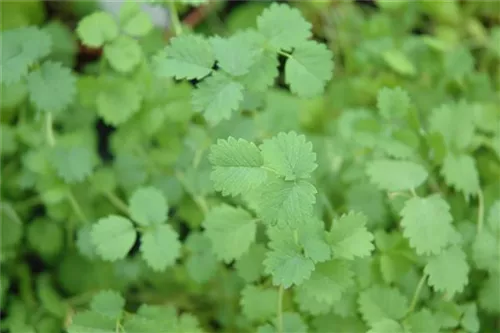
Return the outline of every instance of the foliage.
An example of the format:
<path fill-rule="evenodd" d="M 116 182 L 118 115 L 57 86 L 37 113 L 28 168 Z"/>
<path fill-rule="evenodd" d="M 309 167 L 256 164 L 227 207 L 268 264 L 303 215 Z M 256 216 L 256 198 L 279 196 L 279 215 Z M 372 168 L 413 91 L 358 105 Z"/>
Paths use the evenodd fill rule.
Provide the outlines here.
<path fill-rule="evenodd" d="M 1 332 L 67 333 L 274 332 L 333 332 L 470 333 L 499 331 L 500 303 L 500 20 L 497 2 L 376 1 L 372 6 L 353 2 L 242 3 L 232 7 L 223 2 L 153 0 L 157 8 L 167 8 L 172 25 L 167 32 L 158 27 L 138 3 L 125 3 L 116 16 L 85 3 L 62 7 L 61 17 L 77 17 L 77 22 L 62 22 L 45 13 L 40 2 L 2 3 L 1 118 Z M 202 22 L 192 23 L 195 15 L 202 15 Z"/>

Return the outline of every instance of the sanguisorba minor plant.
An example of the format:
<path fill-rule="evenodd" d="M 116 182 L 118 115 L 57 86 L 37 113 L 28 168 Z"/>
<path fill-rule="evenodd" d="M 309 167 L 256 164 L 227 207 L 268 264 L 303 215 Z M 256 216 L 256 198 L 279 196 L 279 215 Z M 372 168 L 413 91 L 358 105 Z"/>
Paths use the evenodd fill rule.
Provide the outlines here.
<path fill-rule="evenodd" d="M 137 3 L 124 3 L 117 17 L 103 11 L 94 11 L 79 20 L 74 34 L 86 48 L 102 50 L 99 60 L 77 69 L 62 54 L 76 42 L 72 31 L 57 24 L 16 26 L 2 31 L 1 83 L 2 87 L 2 207 L 1 282 L 2 332 L 73 333 L 272 332 L 469 333 L 498 331 L 500 310 L 500 160 L 499 28 L 486 29 L 476 17 L 482 7 L 452 2 L 383 2 L 369 13 L 350 3 L 334 5 L 335 16 L 324 6 L 323 25 L 316 30 L 295 5 L 310 14 L 320 4 L 253 4 L 263 7 L 252 24 L 234 24 L 219 35 L 190 31 L 180 21 L 177 10 L 185 4 L 165 1 L 171 17 L 172 37 L 166 40 Z M 424 14 L 444 26 L 462 17 L 482 33 L 479 47 L 438 31 L 413 34 Z"/>

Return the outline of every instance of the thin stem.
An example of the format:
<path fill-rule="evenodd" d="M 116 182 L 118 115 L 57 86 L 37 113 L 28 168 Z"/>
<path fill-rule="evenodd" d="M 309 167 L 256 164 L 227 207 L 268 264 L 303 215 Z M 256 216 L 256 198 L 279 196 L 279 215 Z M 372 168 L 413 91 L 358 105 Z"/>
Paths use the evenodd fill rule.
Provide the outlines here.
<path fill-rule="evenodd" d="M 3 210 L 6 215 L 12 219 L 12 221 L 13 221 L 21 225 L 23 224 L 22 220 L 17 213 L 10 203 L 4 202 L 3 202 L 0 207 L 0 210 Z"/>
<path fill-rule="evenodd" d="M 478 194 L 478 216 L 477 229 L 477 233 L 480 233 L 482 230 L 484 222 L 484 198 L 482 190 L 479 190 L 477 194 Z"/>
<path fill-rule="evenodd" d="M 295 245 L 296 243 L 298 246 L 299 242 L 299 238 L 298 229 L 294 229 L 293 233 Z"/>
<path fill-rule="evenodd" d="M 413 312 L 415 308 L 419 298 L 419 296 L 424 285 L 425 281 L 427 277 L 427 274 L 424 273 L 419 282 L 413 296 L 407 315 Z"/>
<path fill-rule="evenodd" d="M 281 51 L 278 51 L 278 55 L 279 54 L 287 58 L 292 58 L 292 55 L 283 51 L 279 50 Z"/>
<path fill-rule="evenodd" d="M 327 212 L 329 216 L 329 218 L 333 220 L 335 217 L 335 212 L 332 205 L 327 196 L 323 193 L 321 193 L 321 196 L 324 202 Z"/>
<path fill-rule="evenodd" d="M 129 208 L 128 210 L 128 205 L 115 194 L 113 192 L 107 191 L 103 193 L 112 205 L 123 213 L 127 215 L 130 215 Z"/>
<path fill-rule="evenodd" d="M 168 3 L 170 18 L 170 22 L 172 25 L 175 35 L 178 36 L 183 33 L 182 32 L 182 25 L 180 21 L 175 1 L 169 1 Z"/>
<path fill-rule="evenodd" d="M 68 189 L 67 195 L 67 199 L 68 199 L 73 210 L 81 222 L 85 224 L 89 221 L 88 220 L 86 216 L 80 206 L 78 202 L 71 191 L 71 190 Z"/>
<path fill-rule="evenodd" d="M 410 191 L 413 197 L 418 197 L 418 196 L 414 188 L 411 188 Z"/>
<path fill-rule="evenodd" d="M 278 293 L 278 300 L 277 319 L 277 332 L 279 333 L 283 333 L 283 301 L 284 289 L 283 285 L 280 285 Z"/>
<path fill-rule="evenodd" d="M 56 142 L 55 139 L 53 129 L 53 119 L 52 114 L 51 112 L 47 112 L 46 114 L 45 112 L 45 122 L 46 138 L 49 145 L 50 146 L 54 146 Z"/>

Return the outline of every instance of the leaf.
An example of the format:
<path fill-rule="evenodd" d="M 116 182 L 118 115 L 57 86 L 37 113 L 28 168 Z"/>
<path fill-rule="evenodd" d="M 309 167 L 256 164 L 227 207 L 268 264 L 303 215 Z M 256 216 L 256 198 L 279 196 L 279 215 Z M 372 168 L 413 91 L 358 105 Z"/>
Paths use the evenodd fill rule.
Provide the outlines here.
<path fill-rule="evenodd" d="M 424 272 L 429 276 L 428 283 L 437 291 L 441 291 L 446 292 L 448 297 L 452 297 L 456 293 L 461 292 L 468 282 L 469 265 L 467 263 L 466 256 L 462 249 L 456 246 L 452 246 L 430 259 L 424 269 Z"/>
<path fill-rule="evenodd" d="M 102 291 L 97 294 L 92 298 L 90 306 L 91 310 L 99 314 L 108 318 L 116 320 L 120 317 L 125 305 L 125 301 L 121 295 L 117 291 L 107 290 L 106 291 Z"/>
<path fill-rule="evenodd" d="M 211 41 L 215 58 L 219 67 L 227 73 L 236 76 L 240 76 L 248 73 L 256 58 L 261 51 L 256 46 L 255 40 L 254 36 L 259 34 L 253 33 L 249 32 L 238 33 L 228 38 L 214 37 Z"/>
<path fill-rule="evenodd" d="M 409 109 L 410 105 L 410 100 L 407 92 L 399 87 L 391 89 L 385 87 L 378 91 L 377 100 L 377 107 L 383 117 L 387 119 L 402 118 L 406 115 Z"/>
<path fill-rule="evenodd" d="M 435 315 L 425 308 L 420 310 L 420 311 L 413 313 L 408 316 L 408 322 L 412 332 L 440 333 L 440 324 Z"/>
<path fill-rule="evenodd" d="M 275 80 L 279 73 L 278 67 L 279 63 L 278 59 L 275 53 L 264 50 L 256 56 L 256 59 L 250 67 L 247 74 L 241 77 L 241 82 L 249 89 L 253 91 L 266 91 L 269 87 L 273 85 Z"/>
<path fill-rule="evenodd" d="M 274 3 L 267 7 L 257 19 L 257 26 L 260 33 L 266 37 L 268 43 L 277 50 L 282 49 L 289 50 L 294 47 L 295 47 L 312 36 L 311 29 L 312 28 L 311 24 L 304 19 L 298 9 L 289 7 L 288 5 Z"/>
<path fill-rule="evenodd" d="M 396 321 L 403 318 L 408 308 L 408 300 L 397 289 L 389 287 L 385 287 L 375 285 L 366 290 L 361 293 L 358 299 L 359 310 L 364 320 L 370 325 L 375 325 L 383 318 L 391 319 Z"/>
<path fill-rule="evenodd" d="M 475 129 L 474 116 L 474 112 L 472 112 L 470 105 L 464 102 L 459 102 L 461 103 L 445 104 L 432 110 L 432 113 L 429 119 L 430 130 L 441 134 L 447 146 L 452 150 L 463 151 L 472 144 Z"/>
<path fill-rule="evenodd" d="M 68 328 L 68 333 L 116 333 L 116 320 L 111 319 L 104 316 L 98 313 L 90 311 L 85 311 L 77 313 L 73 318 L 70 325 Z"/>
<path fill-rule="evenodd" d="M 192 97 L 192 105 L 194 110 L 198 112 L 202 112 L 209 124 L 213 126 L 225 119 L 229 119 L 232 112 L 237 110 L 243 99 L 243 95 L 244 87 L 239 83 L 234 81 L 225 75 L 217 73 L 201 82 L 193 92 Z"/>
<path fill-rule="evenodd" d="M 121 73 L 127 73 L 133 70 L 140 62 L 142 58 L 142 50 L 138 42 L 132 38 L 127 36 L 119 36 L 113 41 L 105 45 L 103 51 L 106 58 L 113 69 Z"/>
<path fill-rule="evenodd" d="M 224 204 L 212 209 L 206 216 L 202 226 L 205 228 L 205 233 L 211 241 L 214 252 L 218 258 L 228 263 L 235 259 L 239 258 L 249 249 L 250 245 L 254 242 L 256 233 L 256 225 L 255 221 L 249 213 L 240 208 L 235 208 L 226 204 Z"/>
<path fill-rule="evenodd" d="M 100 79 L 99 85 L 101 89 L 98 94 L 96 102 L 97 104 L 97 112 L 107 124 L 115 126 L 119 125 L 125 122 L 134 114 L 139 110 L 141 103 L 141 96 L 138 90 L 134 84 L 127 80 L 116 77 L 107 76 Z"/>
<path fill-rule="evenodd" d="M 340 300 L 343 292 L 354 285 L 354 274 L 347 262 L 343 260 L 332 260 L 324 263 L 317 264 L 309 279 L 304 282 L 301 286 L 307 294 L 319 301 L 331 305 L 335 302 Z"/>
<path fill-rule="evenodd" d="M 452 220 L 449 204 L 438 195 L 432 195 L 425 198 L 415 197 L 407 200 L 400 214 L 402 216 L 401 225 L 403 229 L 403 234 L 409 241 L 411 246 L 416 250 L 417 254 L 438 254 L 446 246 L 451 242 L 455 232 L 451 224 Z"/>
<path fill-rule="evenodd" d="M 385 333 L 389 332 L 394 333 L 406 333 L 407 331 L 396 321 L 390 319 L 384 318 L 382 318 L 376 322 L 371 325 L 373 327 L 366 333 Z"/>
<path fill-rule="evenodd" d="M 154 70 L 159 76 L 168 77 L 174 77 L 177 79 L 200 79 L 208 75 L 212 70 L 212 66 L 214 65 L 215 59 L 210 43 L 200 36 L 196 35 L 181 35 L 170 39 L 170 44 L 162 51 L 156 55 L 153 61 L 155 69 Z"/>
<path fill-rule="evenodd" d="M 50 35 L 45 31 L 33 26 L 28 27 L 23 27 L 10 30 L 2 31 L 0 36 L 1 50 L 1 56 L 0 71 L 3 75 L 0 75 L 0 83 L 10 85 L 18 82 L 28 74 L 29 67 L 50 53 L 52 45 Z"/>
<path fill-rule="evenodd" d="M 250 247 L 236 262 L 235 266 L 237 274 L 248 283 L 256 282 L 263 274 L 264 268 L 263 263 L 267 251 L 265 247 L 261 244 L 257 244 L 253 243 Z"/>
<path fill-rule="evenodd" d="M 60 145 L 62 146 L 56 146 L 52 152 L 51 157 L 51 162 L 57 173 L 66 183 L 71 184 L 81 182 L 85 180 L 91 175 L 96 164 L 95 156 L 93 155 L 91 150 L 87 147 L 81 146 L 73 146 L 67 147 Z"/>
<path fill-rule="evenodd" d="M 76 91 L 76 80 L 73 74 L 69 69 L 64 67 L 60 63 L 45 61 L 40 67 L 29 74 L 27 80 L 29 94 L 31 102 L 40 110 L 46 112 L 52 112 L 56 113 L 64 110 L 73 102 Z"/>
<path fill-rule="evenodd" d="M 416 67 L 413 64 L 410 60 L 405 54 L 398 50 L 389 50 L 382 53 L 382 58 L 391 69 L 400 74 L 408 76 L 412 76 L 416 75 L 417 71 Z"/>
<path fill-rule="evenodd" d="M 255 190 L 258 196 L 255 200 L 259 210 L 259 214 L 264 221 L 268 223 L 277 223 L 296 226 L 308 220 L 312 216 L 313 206 L 316 200 L 315 195 L 317 192 L 316 188 L 308 182 L 303 180 L 293 181 L 287 181 L 276 178 L 271 179 Z"/>
<path fill-rule="evenodd" d="M 461 191 L 467 199 L 471 196 L 475 196 L 480 189 L 478 172 L 476 166 L 475 160 L 469 155 L 462 154 L 458 155 L 452 153 L 448 153 L 445 158 L 441 169 L 441 173 L 445 179 L 447 185 L 454 187 L 457 191 Z"/>
<path fill-rule="evenodd" d="M 326 233 L 324 229 L 324 222 L 316 218 L 312 218 L 299 226 L 298 231 L 298 239 L 299 243 L 303 246 L 305 256 L 311 259 L 314 263 L 323 262 L 329 260 L 331 257 L 330 245 L 328 243 L 326 239 Z"/>
<path fill-rule="evenodd" d="M 119 22 L 124 32 L 129 35 L 135 37 L 142 37 L 148 34 L 153 28 L 153 23 L 148 13 L 141 10 L 141 7 L 136 3 L 124 2 L 120 9 L 119 16 Z"/>
<path fill-rule="evenodd" d="M 285 66 L 285 82 L 290 85 L 291 91 L 301 97 L 307 98 L 316 96 L 322 93 L 327 82 L 332 78 L 333 68 L 332 53 L 327 49 L 325 45 L 312 41 L 308 41 L 300 44 L 295 47 L 292 55 L 288 59 Z"/>
<path fill-rule="evenodd" d="M 367 219 L 364 214 L 351 212 L 346 215 L 341 216 L 340 218 L 332 222 L 331 230 L 328 234 L 327 239 L 331 247 L 332 253 L 334 258 L 354 259 L 356 257 L 364 257 L 369 256 L 374 249 L 373 241 L 374 237 L 366 228 Z"/>
<path fill-rule="evenodd" d="M 265 167 L 271 169 L 279 175 L 285 177 L 285 180 L 294 180 L 298 179 L 309 178 L 312 172 L 317 168 L 316 159 L 316 155 L 313 151 L 312 142 L 306 142 L 305 136 L 292 131 L 287 133 L 282 132 L 270 139 L 265 140 L 260 146 Z"/>
<path fill-rule="evenodd" d="M 273 318 L 276 316 L 276 306 L 278 299 L 278 293 L 276 289 L 264 289 L 266 288 L 251 285 L 247 285 L 241 292 L 241 298 L 240 302 L 243 314 L 249 319 L 253 321 L 263 322 Z"/>
<path fill-rule="evenodd" d="M 292 247 L 282 247 L 268 252 L 265 261 L 264 259 L 265 272 L 272 275 L 272 279 L 273 285 L 283 285 L 284 289 L 294 285 L 299 285 L 309 278 L 314 268 L 314 263 L 303 255 L 296 249 Z"/>
<path fill-rule="evenodd" d="M 223 195 L 230 195 L 235 196 L 239 194 L 248 192 L 258 186 L 266 180 L 267 176 L 267 172 L 260 167 L 263 165 L 263 159 L 259 150 L 255 144 L 242 139 L 237 139 L 230 137 L 226 140 L 219 139 L 216 145 L 212 145 L 210 151 L 209 160 L 214 168 L 211 174 L 211 180 L 213 181 L 215 190 L 221 191 Z"/>
<path fill-rule="evenodd" d="M 410 161 L 400 161 L 384 159 L 376 160 L 368 163 L 366 170 L 367 175 L 370 177 L 371 182 L 377 185 L 381 189 L 393 192 L 414 189 L 424 183 L 428 176 L 427 170 L 420 165 Z"/>
<path fill-rule="evenodd" d="M 199 283 L 205 283 L 215 276 L 219 264 L 213 250 L 211 241 L 204 235 L 198 232 L 199 233 L 190 233 L 186 241 L 186 248 L 190 250 L 190 255 L 186 262 L 185 261 L 186 268 L 190 278 Z"/>
<path fill-rule="evenodd" d="M 144 187 L 136 190 L 130 198 L 129 203 L 130 217 L 136 222 L 141 225 L 146 226 L 160 224 L 167 221 L 168 204 L 162 192 L 153 187 Z"/>
<path fill-rule="evenodd" d="M 119 33 L 118 27 L 113 17 L 109 14 L 105 12 L 95 12 L 83 18 L 78 24 L 76 31 L 83 44 L 90 47 L 98 48 L 118 37 Z"/>
<path fill-rule="evenodd" d="M 177 232 L 169 225 L 154 225 L 153 227 L 149 228 L 142 234 L 141 239 L 140 251 L 147 264 L 155 271 L 163 271 L 168 267 L 174 264 L 177 259 L 180 255 L 180 251 L 181 245 L 179 241 Z"/>
<path fill-rule="evenodd" d="M 109 261 L 114 261 L 125 258 L 135 241 L 136 237 L 136 233 L 132 224 L 128 219 L 115 215 L 109 215 L 108 217 L 99 219 L 97 223 L 92 226 L 91 237 L 97 253 L 102 259 Z"/>

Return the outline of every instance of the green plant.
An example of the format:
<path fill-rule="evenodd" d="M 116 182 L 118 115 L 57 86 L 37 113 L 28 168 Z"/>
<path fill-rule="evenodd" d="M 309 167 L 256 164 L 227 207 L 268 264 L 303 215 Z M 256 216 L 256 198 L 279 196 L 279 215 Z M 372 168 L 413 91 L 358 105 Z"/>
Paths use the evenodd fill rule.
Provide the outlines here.
<path fill-rule="evenodd" d="M 179 12 L 201 1 L 156 2 L 168 9 L 173 28 L 168 42 L 137 3 L 125 3 L 117 16 L 93 9 L 78 20 L 74 31 L 56 20 L 45 25 L 39 7 L 31 4 L 22 11 L 14 4 L 1 4 L 5 13 L 20 13 L 2 25 L 2 113 L 1 298 L 2 332 L 137 333 L 226 331 L 230 332 L 368 332 L 372 333 L 493 332 L 500 328 L 500 125 L 499 17 L 492 14 L 495 3 L 411 2 L 378 1 L 376 10 L 349 3 L 243 4 L 245 19 L 235 9 L 221 28 L 211 24 L 192 29 L 181 22 Z M 77 39 L 96 56 L 94 61 L 76 65 Z"/>

